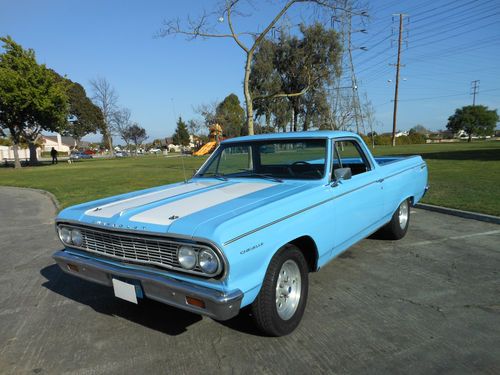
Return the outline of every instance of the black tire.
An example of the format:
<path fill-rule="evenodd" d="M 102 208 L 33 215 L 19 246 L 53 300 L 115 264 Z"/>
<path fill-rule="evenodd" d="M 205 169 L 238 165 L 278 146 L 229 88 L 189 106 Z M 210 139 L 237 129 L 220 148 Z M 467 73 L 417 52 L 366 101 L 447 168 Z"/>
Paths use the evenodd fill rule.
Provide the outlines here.
<path fill-rule="evenodd" d="M 299 324 L 303 316 L 307 301 L 308 289 L 308 266 L 303 254 L 295 245 L 288 244 L 283 247 L 275 254 L 270 263 L 266 273 L 262 287 L 256 299 L 251 306 L 252 314 L 255 322 L 259 329 L 266 334 L 272 336 L 283 336 L 292 332 Z M 277 283 L 283 266 L 288 260 L 287 266 L 294 262 L 300 273 L 300 289 L 300 295 L 298 301 L 295 305 L 297 306 L 292 316 L 284 320 L 278 311 L 276 296 Z"/>
<path fill-rule="evenodd" d="M 390 222 L 381 229 L 381 233 L 385 239 L 394 240 L 398 240 L 403 238 L 406 234 L 409 226 L 410 220 L 410 213 L 411 203 L 409 199 L 406 199 L 399 205 L 397 210 L 394 213 L 392 217 Z M 406 216 L 407 218 L 403 226 L 400 220 L 403 211 L 405 211 L 406 206 Z"/>

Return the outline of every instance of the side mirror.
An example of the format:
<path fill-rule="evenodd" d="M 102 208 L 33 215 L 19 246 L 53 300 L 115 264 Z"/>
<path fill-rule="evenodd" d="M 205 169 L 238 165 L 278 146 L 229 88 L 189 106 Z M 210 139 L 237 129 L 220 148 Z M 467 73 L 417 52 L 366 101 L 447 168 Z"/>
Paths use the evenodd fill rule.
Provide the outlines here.
<path fill-rule="evenodd" d="M 345 180 L 351 179 L 352 175 L 352 173 L 351 168 L 337 168 L 339 169 L 335 169 L 334 172 L 335 181 L 334 181 L 332 186 L 337 186 L 340 181 Z"/>

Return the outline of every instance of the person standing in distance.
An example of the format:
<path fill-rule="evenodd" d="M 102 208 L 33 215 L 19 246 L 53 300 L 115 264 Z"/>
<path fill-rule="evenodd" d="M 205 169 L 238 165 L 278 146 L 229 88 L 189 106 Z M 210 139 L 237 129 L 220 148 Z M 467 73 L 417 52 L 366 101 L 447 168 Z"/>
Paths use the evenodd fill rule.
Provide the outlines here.
<path fill-rule="evenodd" d="M 58 158 L 57 160 L 58 152 L 53 146 L 50 152 L 50 154 L 52 158 L 52 164 L 58 164 Z"/>

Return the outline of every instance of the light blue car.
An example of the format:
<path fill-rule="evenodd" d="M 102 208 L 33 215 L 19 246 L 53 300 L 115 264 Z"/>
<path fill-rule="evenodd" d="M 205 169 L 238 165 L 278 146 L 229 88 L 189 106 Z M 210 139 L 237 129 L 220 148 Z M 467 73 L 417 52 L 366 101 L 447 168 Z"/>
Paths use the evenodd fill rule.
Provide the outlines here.
<path fill-rule="evenodd" d="M 65 248 L 53 255 L 63 271 L 90 281 L 113 287 L 116 296 L 135 303 L 145 297 L 219 320 L 227 320 L 238 314 L 241 308 L 250 305 L 257 326 L 267 334 L 277 336 L 286 335 L 297 327 L 305 311 L 308 292 L 308 273 L 317 271 L 349 247 L 377 231 L 394 240 L 402 238 L 408 229 L 410 218 L 410 207 L 419 201 L 427 190 L 428 170 L 421 156 L 374 158 L 360 137 L 350 132 L 318 131 L 312 132 L 284 133 L 242 137 L 224 141 L 189 181 L 134 192 L 73 206 L 61 211 L 56 220 L 57 230 Z"/>

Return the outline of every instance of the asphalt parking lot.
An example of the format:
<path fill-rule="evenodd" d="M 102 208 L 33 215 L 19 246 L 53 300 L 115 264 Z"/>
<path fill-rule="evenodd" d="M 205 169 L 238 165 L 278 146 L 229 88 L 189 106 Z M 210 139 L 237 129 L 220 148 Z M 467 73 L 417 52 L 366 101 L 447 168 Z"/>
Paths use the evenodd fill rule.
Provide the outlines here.
<path fill-rule="evenodd" d="M 83 374 L 166 373 L 238 373 L 307 374 L 324 373 L 355 374 L 366 373 L 443 374 L 471 373 L 500 374 L 500 226 L 426 211 L 413 209 L 410 231 L 402 241 L 394 242 L 373 238 L 362 241 L 317 273 L 311 275 L 310 296 L 305 316 L 299 328 L 290 336 L 279 338 L 263 337 L 254 329 L 247 312 L 228 322 L 218 322 L 150 301 L 136 305 L 114 298 L 112 290 L 74 278 L 61 272 L 50 256 L 61 247 L 53 226 L 55 209 L 49 197 L 33 191 L 0 187 L 0 374 L 48 374 L 71 373 Z"/>

